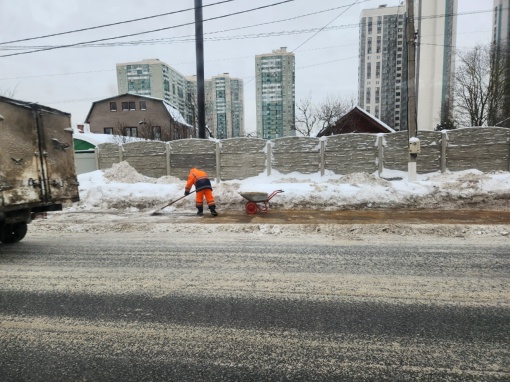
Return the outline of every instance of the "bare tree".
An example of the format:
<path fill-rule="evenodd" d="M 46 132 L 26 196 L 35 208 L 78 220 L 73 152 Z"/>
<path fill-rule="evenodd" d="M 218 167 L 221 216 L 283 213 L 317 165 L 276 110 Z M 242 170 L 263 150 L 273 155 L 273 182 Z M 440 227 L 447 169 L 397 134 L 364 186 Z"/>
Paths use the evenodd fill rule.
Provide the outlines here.
<path fill-rule="evenodd" d="M 457 129 L 458 125 L 457 121 L 453 117 L 450 99 L 451 98 L 447 97 L 440 111 L 439 116 L 440 123 L 436 126 L 435 131 L 452 130 Z"/>
<path fill-rule="evenodd" d="M 19 84 L 19 82 L 14 88 L 10 89 L 6 89 L 4 90 L 0 89 L 0 95 L 8 98 L 12 98 L 15 96 L 16 90 Z"/>
<path fill-rule="evenodd" d="M 135 128 L 137 132 L 138 128 L 129 126 L 125 123 L 119 120 L 115 125 L 112 132 L 113 138 L 114 143 L 121 144 L 133 142 L 138 135 L 139 134 L 133 135 L 134 130 L 132 129 Z"/>
<path fill-rule="evenodd" d="M 458 53 L 458 65 L 455 76 L 455 108 L 458 120 L 461 124 L 471 126 L 486 126 L 495 115 L 498 115 L 498 110 L 502 110 L 505 91 L 508 87 L 509 78 L 505 75 L 507 56 L 506 52 L 500 50 L 498 51 L 493 47 L 486 45 L 479 45 L 468 51 Z"/>
<path fill-rule="evenodd" d="M 304 136 L 315 136 L 330 126 L 332 126 L 343 116 L 355 106 L 355 101 L 353 97 L 349 98 L 343 98 L 339 96 L 329 96 L 322 102 L 316 106 L 312 103 L 311 95 L 307 98 L 300 100 L 297 104 L 296 120 L 294 128 L 296 132 Z"/>
<path fill-rule="evenodd" d="M 296 132 L 304 136 L 311 136 L 312 132 L 313 131 L 318 129 L 318 115 L 317 111 L 313 105 L 311 99 L 311 95 L 305 98 L 298 101 L 296 105 L 296 112 L 295 124 L 294 128 Z"/>

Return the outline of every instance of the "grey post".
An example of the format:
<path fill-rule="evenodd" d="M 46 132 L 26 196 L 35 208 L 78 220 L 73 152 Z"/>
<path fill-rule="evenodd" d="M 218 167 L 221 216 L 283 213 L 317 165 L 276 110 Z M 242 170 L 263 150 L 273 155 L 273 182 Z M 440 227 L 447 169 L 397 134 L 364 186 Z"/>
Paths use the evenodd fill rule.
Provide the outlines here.
<path fill-rule="evenodd" d="M 166 145 L 165 150 L 166 148 L 166 162 L 167 176 L 170 176 L 171 174 L 171 170 L 170 165 L 171 167 L 170 156 L 170 142 L 167 142 Z"/>
<path fill-rule="evenodd" d="M 441 152 L 440 165 L 440 169 L 441 173 L 442 173 L 446 172 L 446 158 L 447 144 L 447 140 L 448 136 L 446 131 L 441 131 Z"/>
<path fill-rule="evenodd" d="M 271 168 L 272 156 L 271 145 L 271 141 L 267 141 L 266 145 L 266 149 L 267 155 L 266 154 L 267 162 L 267 176 L 270 176 L 271 174 Z"/>
<path fill-rule="evenodd" d="M 217 183 L 220 183 L 221 179 L 220 180 L 221 175 L 220 160 L 220 143 L 218 140 L 216 143 L 215 149 L 216 147 L 216 171 Z"/>

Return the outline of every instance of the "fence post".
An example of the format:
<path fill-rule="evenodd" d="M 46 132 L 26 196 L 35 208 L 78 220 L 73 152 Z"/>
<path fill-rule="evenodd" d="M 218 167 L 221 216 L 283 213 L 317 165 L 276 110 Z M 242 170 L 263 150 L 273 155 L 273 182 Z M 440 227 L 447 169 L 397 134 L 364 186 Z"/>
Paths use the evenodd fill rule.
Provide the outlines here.
<path fill-rule="evenodd" d="M 95 146 L 94 150 L 95 154 L 96 166 L 96 170 L 100 170 L 99 165 L 100 161 L 99 163 L 99 150 L 98 146 Z"/>
<path fill-rule="evenodd" d="M 441 173 L 447 172 L 446 171 L 446 160 L 447 140 L 447 135 L 446 131 L 441 131 L 441 152 L 440 165 L 440 169 Z"/>
<path fill-rule="evenodd" d="M 123 161 L 123 145 L 121 144 L 119 144 L 119 163 Z"/>
<path fill-rule="evenodd" d="M 216 171 L 217 183 L 220 183 L 221 179 L 220 157 L 220 143 L 218 140 L 216 143 Z"/>
<path fill-rule="evenodd" d="M 320 142 L 320 173 L 321 177 L 324 176 L 325 170 L 325 140 L 321 139 Z"/>
<path fill-rule="evenodd" d="M 267 160 L 267 176 L 271 176 L 272 160 L 271 141 L 268 140 L 266 144 Z"/>
<path fill-rule="evenodd" d="M 383 136 L 378 134 L 377 136 L 378 152 L 378 176 L 380 177 L 383 171 L 383 154 L 384 156 L 383 147 Z"/>
<path fill-rule="evenodd" d="M 170 165 L 171 167 L 170 154 L 170 142 L 166 142 L 166 162 L 167 176 L 170 176 L 171 174 L 171 170 Z"/>

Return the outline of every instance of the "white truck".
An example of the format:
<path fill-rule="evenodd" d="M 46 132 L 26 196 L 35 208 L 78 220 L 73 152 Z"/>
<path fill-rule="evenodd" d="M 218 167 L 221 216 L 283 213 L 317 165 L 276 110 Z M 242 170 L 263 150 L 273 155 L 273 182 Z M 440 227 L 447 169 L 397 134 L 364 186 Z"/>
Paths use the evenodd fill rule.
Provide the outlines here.
<path fill-rule="evenodd" d="M 0 242 L 8 244 L 17 242 L 24 238 L 27 232 L 27 226 L 37 215 L 51 211 L 61 210 L 64 204 L 79 201 L 78 184 L 74 159 L 74 148 L 70 114 L 35 103 L 20 101 L 0 96 Z"/>

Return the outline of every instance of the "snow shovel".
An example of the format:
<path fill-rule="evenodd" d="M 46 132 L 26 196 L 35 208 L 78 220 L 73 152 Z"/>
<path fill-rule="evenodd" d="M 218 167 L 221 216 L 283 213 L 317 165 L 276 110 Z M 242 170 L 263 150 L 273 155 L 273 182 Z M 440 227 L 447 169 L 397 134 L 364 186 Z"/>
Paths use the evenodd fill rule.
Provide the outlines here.
<path fill-rule="evenodd" d="M 193 190 L 187 195 L 185 195 L 181 197 L 163 205 L 159 207 L 149 215 L 156 215 L 161 213 L 161 209 L 162 210 L 167 207 L 174 204 L 175 203 L 180 200 L 195 192 L 195 190 Z"/>

